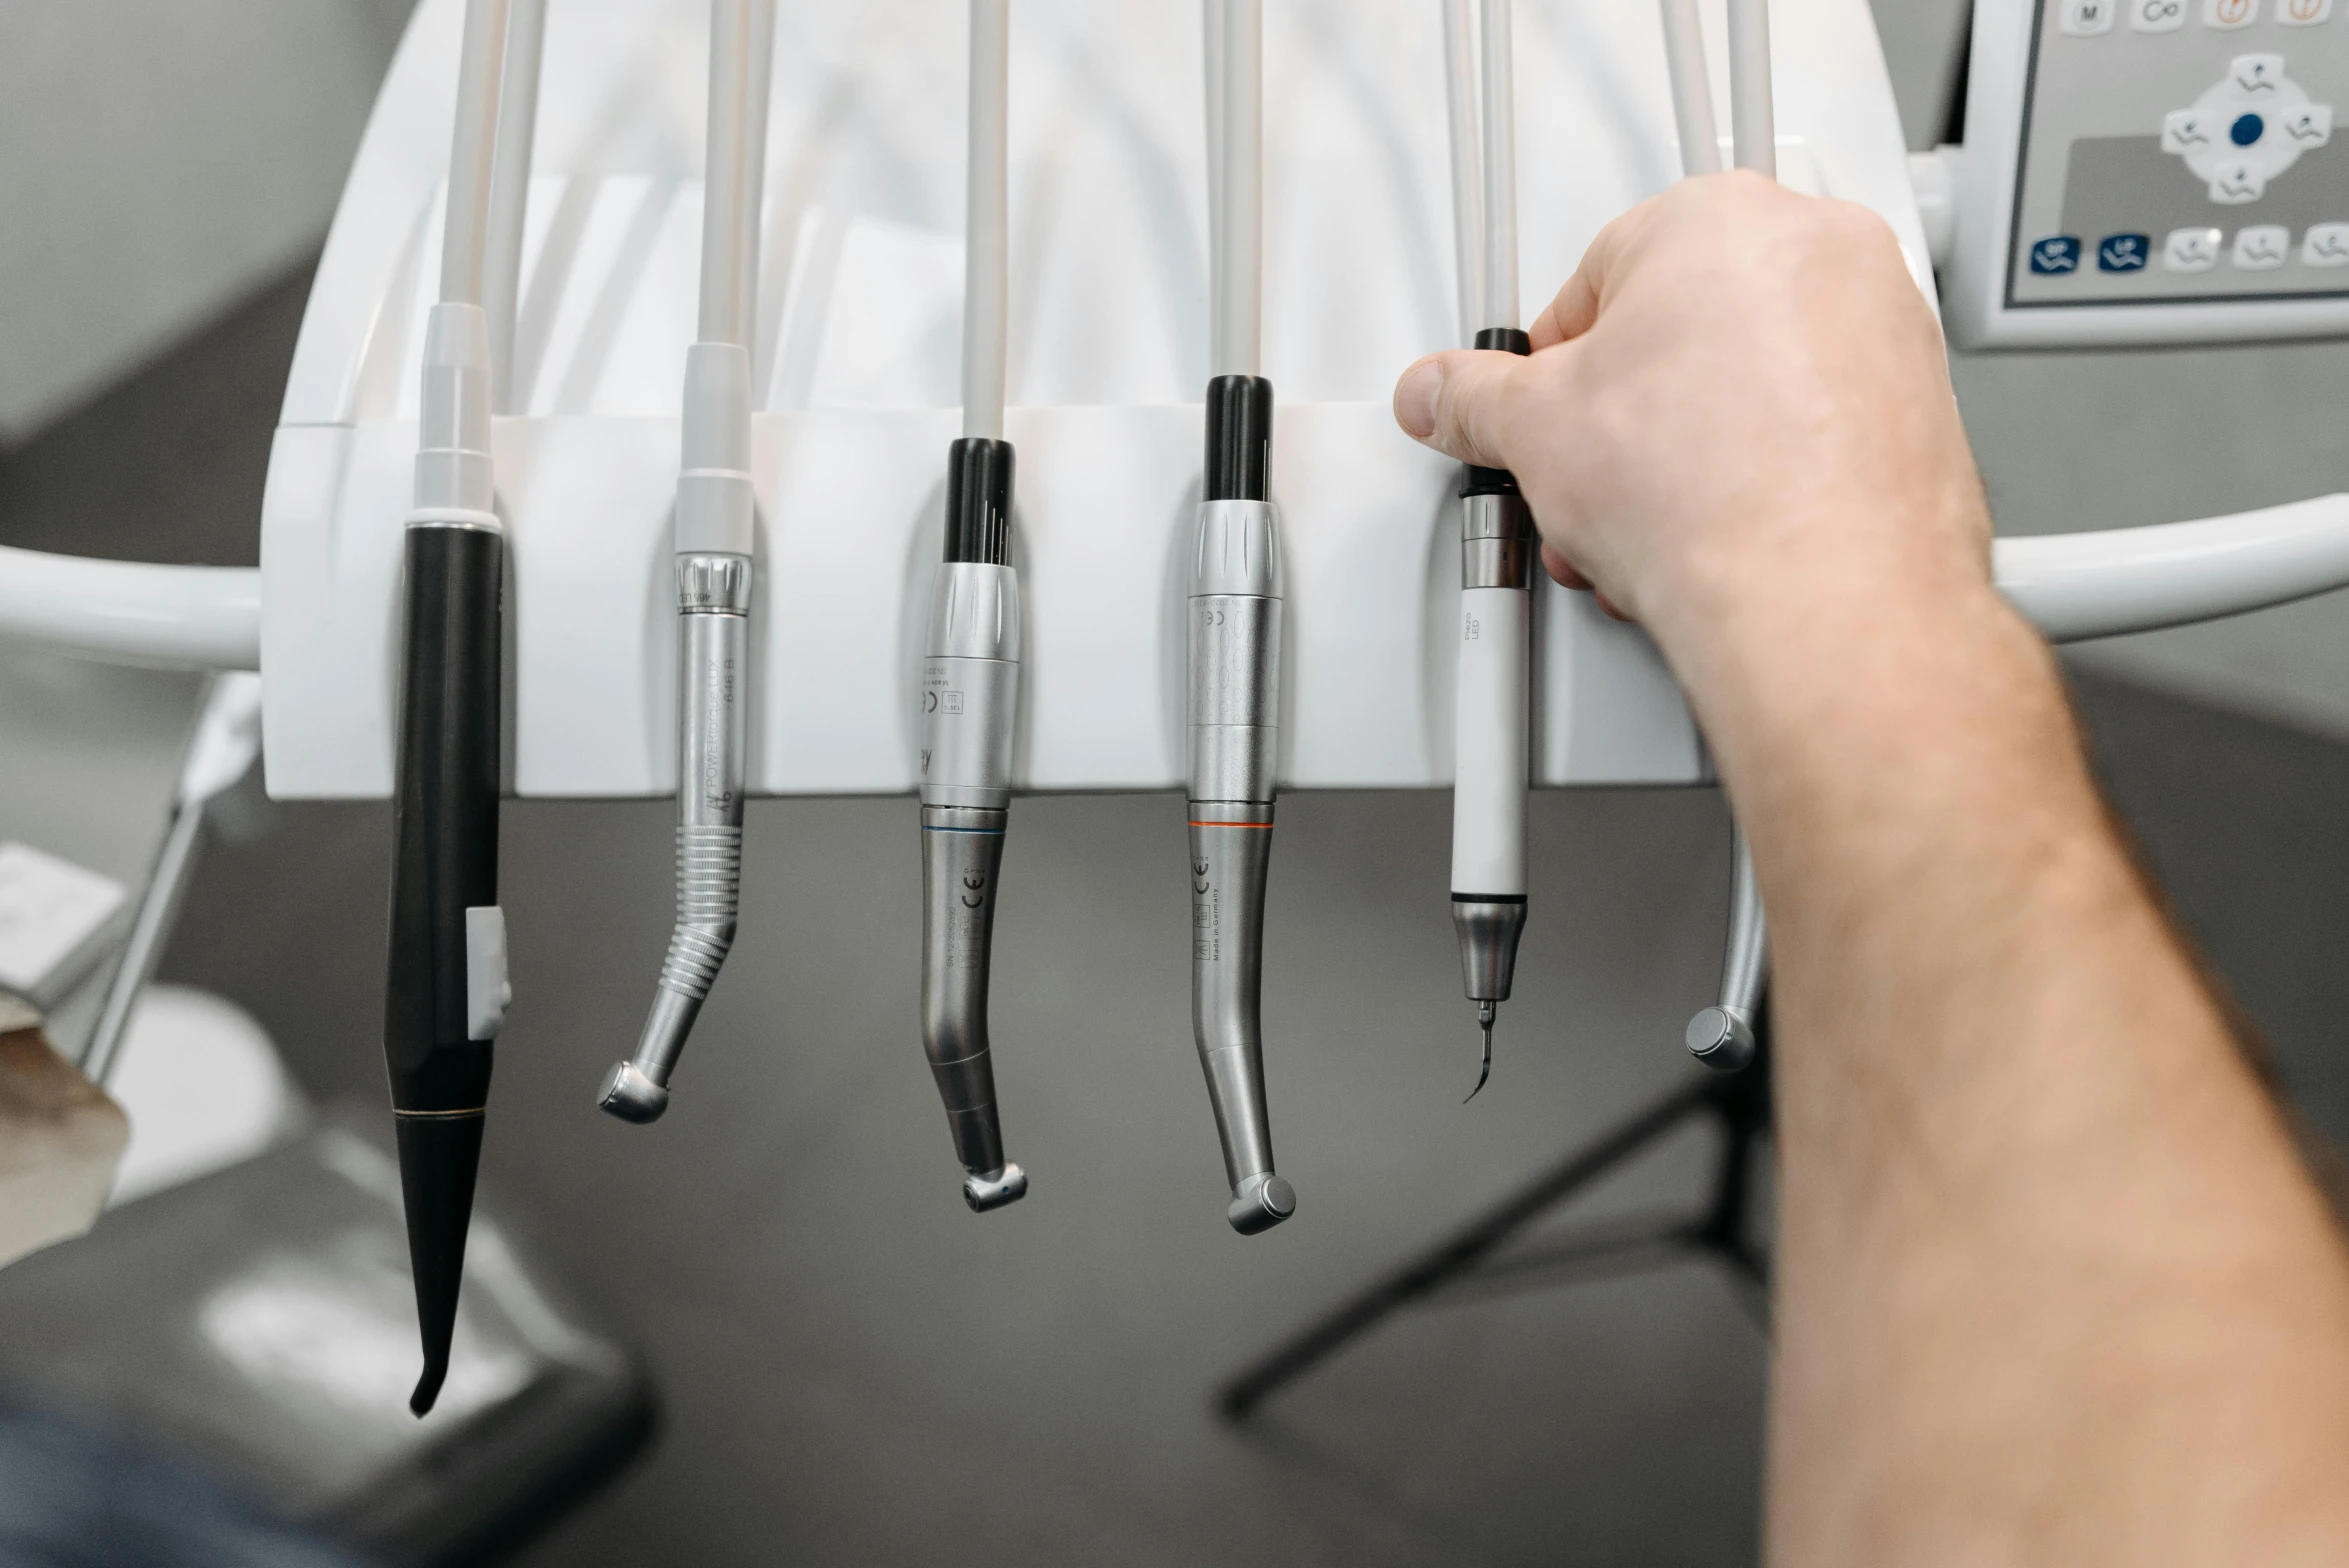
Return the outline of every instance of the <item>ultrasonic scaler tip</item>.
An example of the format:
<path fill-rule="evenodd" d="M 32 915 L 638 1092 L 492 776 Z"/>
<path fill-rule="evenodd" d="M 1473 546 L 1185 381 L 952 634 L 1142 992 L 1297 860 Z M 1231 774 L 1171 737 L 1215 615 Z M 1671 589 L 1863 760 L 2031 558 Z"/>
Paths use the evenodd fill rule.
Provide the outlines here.
<path fill-rule="evenodd" d="M 1464 1099 L 1463 1104 L 1473 1100 L 1488 1081 L 1492 1062 L 1492 1048 L 1493 1030 L 1497 1015 L 1497 1002 L 1489 998 L 1478 1001 L 1478 1019 L 1481 1037 L 1481 1060 L 1479 1077 L 1469 1096 Z"/>

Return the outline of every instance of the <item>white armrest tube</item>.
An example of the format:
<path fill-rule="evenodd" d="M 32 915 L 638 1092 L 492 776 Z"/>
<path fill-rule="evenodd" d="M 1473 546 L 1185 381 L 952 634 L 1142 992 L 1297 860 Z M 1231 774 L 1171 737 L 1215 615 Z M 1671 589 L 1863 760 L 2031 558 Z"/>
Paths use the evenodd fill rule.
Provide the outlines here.
<path fill-rule="evenodd" d="M 2088 533 L 1999 539 L 1994 544 L 1994 573 L 2000 591 L 2053 642 L 2077 641 L 2189 624 L 2273 606 L 2349 585 L 2349 494 L 2338 494 L 2212 519 Z"/>
<path fill-rule="evenodd" d="M 230 670 L 258 669 L 261 575 L 257 569 L 161 565 L 95 559 L 0 547 L 0 636 L 31 641 L 91 657 L 137 663 Z"/>

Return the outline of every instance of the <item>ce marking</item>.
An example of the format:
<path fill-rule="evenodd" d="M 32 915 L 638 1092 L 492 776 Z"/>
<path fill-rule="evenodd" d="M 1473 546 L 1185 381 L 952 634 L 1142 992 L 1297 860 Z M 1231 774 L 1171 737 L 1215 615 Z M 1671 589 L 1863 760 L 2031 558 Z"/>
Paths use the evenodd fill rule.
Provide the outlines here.
<path fill-rule="evenodd" d="M 965 891 L 961 898 L 964 907 L 974 909 L 980 908 L 984 901 L 982 895 L 986 884 L 984 876 L 966 876 L 961 879 Z"/>
<path fill-rule="evenodd" d="M 1209 892 L 1211 885 L 1208 880 L 1209 862 L 1204 860 L 1193 861 L 1194 883 L 1194 893 L 1203 895 Z"/>

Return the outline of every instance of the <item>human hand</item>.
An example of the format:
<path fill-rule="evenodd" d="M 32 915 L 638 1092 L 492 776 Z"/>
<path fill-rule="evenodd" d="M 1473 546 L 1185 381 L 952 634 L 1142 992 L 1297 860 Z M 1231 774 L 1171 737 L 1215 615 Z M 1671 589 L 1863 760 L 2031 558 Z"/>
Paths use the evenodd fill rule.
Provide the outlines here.
<path fill-rule="evenodd" d="M 1609 603 L 1648 625 L 1677 664 L 1703 664 L 1722 639 L 1764 636 L 1775 615 L 1853 595 L 1882 600 L 1989 588 L 1988 518 L 1950 389 L 1938 329 L 1886 224 L 1862 207 L 1798 195 L 1750 174 L 1687 180 L 1611 222 L 1531 330 L 1532 357 L 1462 350 L 1429 356 L 1406 370 L 1393 395 L 1396 418 L 1408 433 L 1462 461 L 1512 470 L 1542 534 L 1545 565 L 1567 586 L 1595 586 Z"/>

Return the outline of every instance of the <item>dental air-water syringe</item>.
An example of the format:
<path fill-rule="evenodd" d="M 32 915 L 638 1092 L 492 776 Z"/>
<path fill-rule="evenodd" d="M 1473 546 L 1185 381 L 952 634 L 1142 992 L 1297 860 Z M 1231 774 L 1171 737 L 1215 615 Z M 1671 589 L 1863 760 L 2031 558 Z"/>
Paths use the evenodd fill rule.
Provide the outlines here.
<path fill-rule="evenodd" d="M 384 1036 L 424 1366 L 409 1403 L 419 1417 L 433 1408 L 447 1373 L 484 1126 L 494 1042 L 509 999 L 503 914 L 497 896 L 498 819 L 502 777 L 505 538 L 497 506 L 491 439 L 492 375 L 485 284 L 508 16 L 508 0 L 468 0 L 464 24 L 438 299 L 427 317 L 412 507 L 404 523 L 404 609 L 393 820 L 394 840 Z"/>
<path fill-rule="evenodd" d="M 1265 1231 L 1294 1213 L 1295 1191 L 1274 1169 L 1263 1064 L 1260 1006 L 1265 894 L 1274 815 L 1284 595 L 1280 529 L 1269 491 L 1273 386 L 1259 374 L 1261 331 L 1262 0 L 1207 0 L 1205 12 L 1210 231 L 1211 373 L 1205 401 L 1205 462 L 1189 601 L 1190 839 L 1194 1032 L 1215 1114 L 1232 1195 L 1226 1217 L 1241 1235 Z"/>
<path fill-rule="evenodd" d="M 628 1122 L 651 1122 L 668 1107 L 669 1083 L 691 1029 L 733 942 L 738 921 L 749 703 L 749 621 L 754 583 L 755 500 L 751 467 L 751 344 L 774 20 L 774 0 L 714 0 L 711 8 L 708 125 L 697 341 L 688 349 L 674 527 L 674 574 L 678 612 L 676 914 L 670 944 L 634 1057 L 611 1068 L 598 1095 L 602 1109 Z"/>
<path fill-rule="evenodd" d="M 922 667 L 920 785 L 924 910 L 921 1021 L 924 1048 L 945 1108 L 969 1206 L 979 1213 L 1013 1203 L 1027 1192 L 1026 1173 L 1006 1159 L 997 1109 L 987 1016 L 996 891 L 1008 815 L 1021 651 L 1021 599 L 1012 553 L 1013 448 L 1004 438 L 1007 312 L 1007 148 L 1009 0 L 971 0 L 961 435 L 949 448 L 944 560 L 936 577 Z"/>
<path fill-rule="evenodd" d="M 1533 526 L 1514 478 L 1505 470 L 1466 466 L 1460 483 L 1462 587 L 1459 612 L 1451 901 L 1467 996 L 1477 1007 L 1483 1053 L 1473 1099 L 1488 1079 L 1497 1006 L 1510 996 L 1517 950 L 1527 917 L 1527 806 L 1529 778 Z M 1446 22 L 1457 229 L 1464 317 L 1474 327 L 1473 348 L 1528 354 L 1531 340 L 1519 327 L 1510 0 L 1482 0 L 1478 149 L 1471 155 L 1462 100 L 1469 92 L 1466 0 L 1448 0 Z M 1474 167 L 1481 167 L 1481 198 L 1471 201 L 1464 193 L 1478 188 Z"/>

